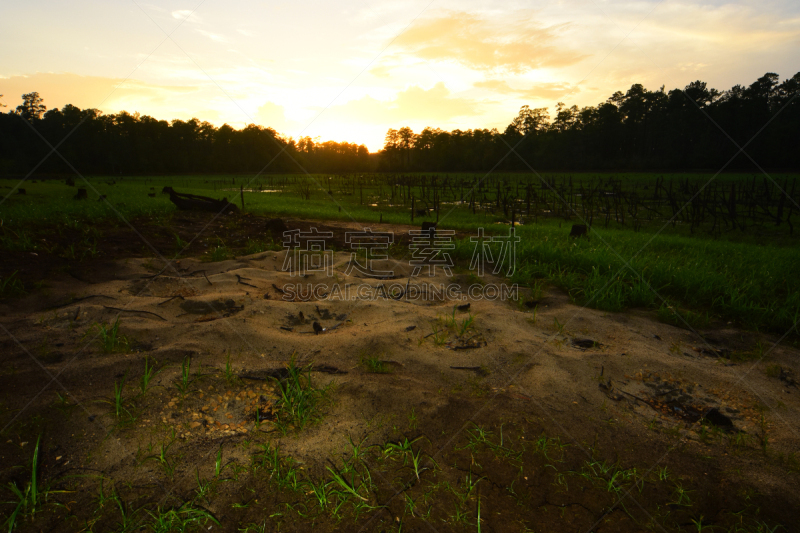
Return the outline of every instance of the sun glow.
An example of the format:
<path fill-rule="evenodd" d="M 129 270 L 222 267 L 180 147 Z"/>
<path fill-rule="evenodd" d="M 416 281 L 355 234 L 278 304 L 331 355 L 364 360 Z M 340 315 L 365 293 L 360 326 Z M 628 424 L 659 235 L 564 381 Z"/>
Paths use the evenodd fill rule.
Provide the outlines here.
<path fill-rule="evenodd" d="M 49 109 L 69 104 L 114 113 L 124 110 L 167 120 L 193 118 L 240 128 L 252 122 L 275 129 L 285 136 L 365 143 L 372 152 L 381 148 L 387 129 L 409 126 L 417 132 L 427 126 L 445 129 L 503 128 L 523 105 L 552 108 L 559 102 L 577 106 L 594 105 L 637 82 L 650 89 L 680 87 L 700 78 L 721 89 L 759 77 L 765 67 L 790 77 L 796 68 L 793 44 L 800 40 L 800 18 L 796 4 L 777 2 L 768 11 L 737 3 L 697 6 L 669 0 L 658 4 L 624 1 L 604 3 L 595 10 L 578 10 L 560 4 L 538 9 L 499 9 L 493 4 L 421 4 L 341 5 L 268 5 L 246 2 L 234 8 L 204 3 L 194 10 L 182 6 L 160 7 L 143 4 L 139 10 L 110 4 L 87 17 L 60 4 L 50 4 L 48 17 L 27 18 L 25 4 L 9 5 L 0 24 L 0 40 L 7 51 L 1 73 L 3 103 L 15 108 L 22 93 L 39 91 Z"/>

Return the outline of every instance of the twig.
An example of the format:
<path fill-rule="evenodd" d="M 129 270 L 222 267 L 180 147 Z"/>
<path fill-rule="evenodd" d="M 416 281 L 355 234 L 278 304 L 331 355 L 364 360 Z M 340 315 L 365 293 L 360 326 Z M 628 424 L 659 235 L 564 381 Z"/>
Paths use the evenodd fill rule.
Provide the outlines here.
<path fill-rule="evenodd" d="M 157 305 L 157 306 L 161 306 L 171 301 L 176 298 L 180 298 L 181 300 L 185 300 L 185 298 L 181 295 L 176 295 L 158 304 Z"/>
<path fill-rule="evenodd" d="M 326 331 L 330 331 L 336 329 L 342 325 L 347 321 L 347 315 L 345 315 L 344 319 L 340 322 L 337 324 L 326 329 Z"/>
<path fill-rule="evenodd" d="M 280 288 L 275 284 L 273 282 L 272 286 L 275 290 L 281 294 L 285 295 L 286 294 L 284 290 Z"/>
<path fill-rule="evenodd" d="M 170 262 L 167 262 L 167 263 L 164 268 L 163 268 L 157 273 L 153 275 L 148 275 L 142 276 L 142 279 L 154 279 L 159 276 L 170 266 Z"/>
<path fill-rule="evenodd" d="M 207 275 L 205 270 L 198 270 L 200 271 L 195 271 L 188 275 L 191 275 L 199 272 L 202 273 L 209 285 L 212 285 L 212 283 L 209 279 Z"/>
<path fill-rule="evenodd" d="M 113 310 L 121 312 L 126 312 L 143 313 L 153 315 L 161 319 L 161 320 L 168 321 L 164 317 L 152 312 L 141 310 L 125 309 L 107 306 L 102 306 L 106 309 Z"/>
<path fill-rule="evenodd" d="M 441 330 L 430 333 L 422 338 L 427 338 L 431 336 L 439 333 L 443 331 L 444 330 Z"/>
<path fill-rule="evenodd" d="M 244 279 L 248 279 L 249 281 L 249 278 L 244 278 L 237 274 L 234 275 L 237 277 L 237 282 L 240 284 L 248 286 L 255 288 L 257 288 L 256 286 L 242 281 Z"/>
<path fill-rule="evenodd" d="M 622 393 L 632 397 L 633 398 L 643 402 L 644 403 L 649 403 L 648 401 L 641 398 L 625 391 L 619 388 L 616 389 L 621 392 L 623 392 Z"/>
<path fill-rule="evenodd" d="M 68 302 L 61 304 L 57 304 L 46 309 L 51 309 L 68 306 L 80 301 L 96 297 L 102 297 L 106 298 L 115 299 L 114 297 L 103 295 L 91 295 L 83 297 L 72 299 Z"/>

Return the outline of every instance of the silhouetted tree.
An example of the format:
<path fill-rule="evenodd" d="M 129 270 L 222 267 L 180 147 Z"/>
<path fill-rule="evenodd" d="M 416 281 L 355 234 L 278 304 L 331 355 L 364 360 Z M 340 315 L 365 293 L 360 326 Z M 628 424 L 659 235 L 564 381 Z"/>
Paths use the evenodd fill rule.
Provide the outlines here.
<path fill-rule="evenodd" d="M 16 111 L 19 115 L 28 120 L 36 119 L 40 119 L 46 110 L 46 106 L 43 105 L 43 101 L 38 92 L 33 92 L 22 95 L 23 100 L 23 104 L 17 107 Z"/>
<path fill-rule="evenodd" d="M 125 111 L 107 115 L 95 109 L 81 109 L 69 104 L 60 109 L 46 110 L 38 93 L 23 94 L 23 103 L 13 113 L 0 113 L 0 174 L 26 173 L 39 164 L 48 152 L 47 147 L 29 127 L 22 123 L 21 118 L 34 122 L 36 130 L 54 145 L 63 141 L 58 150 L 73 166 L 83 172 L 102 174 L 242 172 L 300 172 L 304 169 L 313 172 L 344 172 L 369 170 L 371 164 L 367 147 L 349 143 L 328 142 L 320 144 L 305 136 L 297 142 L 283 138 L 274 129 L 252 124 L 238 131 L 227 124 L 217 128 L 208 122 L 195 119 L 166 121 Z M 51 157 L 38 167 L 37 172 L 72 172 L 60 158 Z"/>
<path fill-rule="evenodd" d="M 748 156 L 736 152 L 747 143 L 746 153 L 762 166 L 787 169 L 800 169 L 800 72 L 781 83 L 777 74 L 767 73 L 748 87 L 736 86 L 722 93 L 699 80 L 690 83 L 683 89 L 649 91 L 642 84 L 633 84 L 626 92 L 616 91 L 606 102 L 582 108 L 558 102 L 552 122 L 546 108 L 523 106 L 502 133 L 487 130 L 447 131 L 427 128 L 413 138 L 401 141 L 397 130 L 390 129 L 381 156 L 381 168 L 385 170 L 466 171 L 487 171 L 501 161 L 501 170 L 528 170 L 528 164 L 538 169 L 580 170 L 625 169 L 631 170 L 662 169 L 667 170 L 718 169 L 727 164 L 730 169 L 756 168 Z M 510 147 L 517 153 L 509 155 Z"/>

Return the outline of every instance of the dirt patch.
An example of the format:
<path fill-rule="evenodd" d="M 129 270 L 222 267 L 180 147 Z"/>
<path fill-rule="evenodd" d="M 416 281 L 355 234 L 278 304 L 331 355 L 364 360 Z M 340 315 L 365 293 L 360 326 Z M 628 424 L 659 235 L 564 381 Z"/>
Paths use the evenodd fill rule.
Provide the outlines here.
<path fill-rule="evenodd" d="M 441 297 L 428 300 L 384 297 L 331 298 L 333 282 L 320 275 L 298 279 L 281 270 L 286 252 L 269 251 L 213 262 L 186 256 L 166 270 L 147 257 L 137 257 L 121 238 L 103 262 L 79 263 L 80 277 L 53 267 L 46 290 L 0 304 L 4 336 L 0 343 L 4 361 L 0 370 L 1 482 L 25 486 L 35 441 L 41 435 L 39 476 L 54 492 L 48 501 L 59 502 L 20 522 L 22 530 L 75 531 L 90 523 L 95 530 L 114 530 L 126 516 L 145 522 L 172 509 L 180 518 L 202 509 L 220 523 L 203 522 L 204 530 L 265 530 L 467 531 L 576 531 L 688 530 L 698 522 L 727 530 L 736 522 L 779 524 L 793 531 L 799 494 L 797 456 L 800 401 L 793 377 L 797 375 L 797 349 L 778 345 L 762 363 L 724 357 L 753 348 L 754 334 L 732 330 L 705 332 L 707 339 L 655 321 L 650 313 L 612 314 L 574 306 L 567 296 L 553 290 L 533 306 L 484 299 L 468 302 Z M 300 430 L 281 431 L 276 423 L 291 360 L 308 368 L 309 387 L 330 387 L 317 419 Z M 349 253 L 336 252 L 332 266 L 341 287 L 365 285 L 377 294 L 384 281 L 346 273 Z M 154 229 L 153 241 L 172 249 L 175 231 L 188 233 L 210 219 L 180 214 L 169 229 Z M 265 220 L 244 216 L 223 240 L 242 242 L 264 230 Z M 286 297 L 290 285 L 328 281 L 325 297 Z M 411 285 L 408 265 L 394 265 L 399 286 Z M 117 495 L 119 503 L 98 503 L 100 493 Z M 317 225 L 340 235 L 348 224 Z M 107 340 L 112 326 L 118 316 L 117 344 Z M 310 229 L 315 222 L 286 223 L 287 228 Z M 458 282 L 441 273 L 426 282 Z"/>

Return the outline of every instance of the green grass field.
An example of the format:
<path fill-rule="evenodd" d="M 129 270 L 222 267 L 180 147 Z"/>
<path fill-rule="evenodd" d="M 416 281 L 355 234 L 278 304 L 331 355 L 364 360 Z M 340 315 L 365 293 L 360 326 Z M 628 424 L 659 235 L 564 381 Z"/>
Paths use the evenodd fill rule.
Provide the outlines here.
<path fill-rule="evenodd" d="M 577 303 L 609 311 L 620 311 L 633 307 L 656 309 L 661 319 L 681 326 L 704 327 L 717 318 L 750 329 L 797 334 L 800 315 L 800 277 L 795 275 L 798 239 L 785 228 L 760 227 L 726 232 L 714 238 L 705 230 L 692 233 L 683 225 L 665 225 L 662 219 L 644 224 L 638 231 L 613 221 L 606 227 L 595 220 L 590 239 L 568 239 L 570 224 L 583 222 L 580 218 L 522 217 L 516 234 L 521 238 L 513 281 L 537 289 L 549 283 L 566 290 Z M 169 185 L 182 192 L 222 198 L 240 205 L 240 187 L 244 187 L 245 211 L 268 216 L 406 224 L 411 222 L 410 203 L 391 195 L 390 186 L 374 182 L 363 187 L 352 186 L 346 177 L 320 175 L 309 177 L 268 175 L 254 179 L 248 176 L 196 176 L 89 178 L 88 201 L 74 201 L 75 188 L 55 180 L 24 183 L 25 196 L 13 192 L 17 181 L 6 180 L 0 212 L 2 231 L 0 246 L 6 250 L 34 251 L 39 246 L 37 234 L 50 226 L 90 224 L 101 231 L 104 224 L 118 225 L 143 217 L 166 224 L 176 209 L 160 188 Z M 440 209 L 440 227 L 471 233 L 484 226 L 487 232 L 508 233 L 508 218 L 500 211 L 486 207 L 473 214 L 467 205 L 444 202 Z M 467 239 L 458 243 L 455 256 L 469 262 L 473 245 Z M 656 174 L 625 174 L 617 178 L 640 184 L 655 180 Z M 749 180 L 751 175 L 723 175 L 724 181 Z M 711 175 L 676 176 L 681 179 L 709 180 Z M 531 175 L 517 175 L 506 178 L 529 181 L 537 178 Z M 599 174 L 576 175 L 575 180 L 603 177 Z M 413 188 L 413 197 L 422 197 L 422 190 Z M 413 221 L 435 220 L 435 214 Z M 108 201 L 96 201 L 105 194 Z M 775 179 L 794 178 L 782 175 Z"/>

